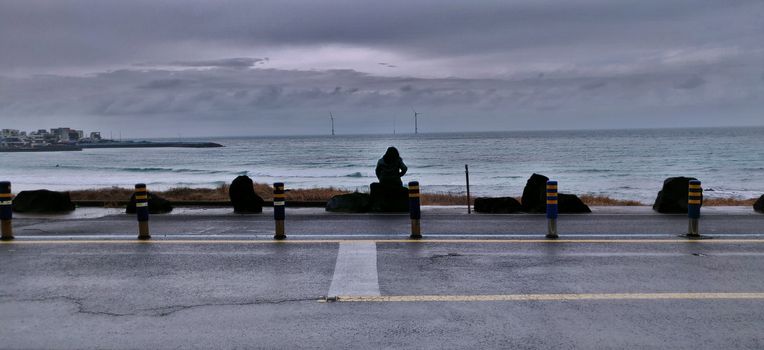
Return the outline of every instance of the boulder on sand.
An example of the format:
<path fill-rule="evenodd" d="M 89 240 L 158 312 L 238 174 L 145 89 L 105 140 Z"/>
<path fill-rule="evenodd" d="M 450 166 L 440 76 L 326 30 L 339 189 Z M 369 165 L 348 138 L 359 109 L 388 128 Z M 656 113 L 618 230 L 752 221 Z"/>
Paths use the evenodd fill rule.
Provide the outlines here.
<path fill-rule="evenodd" d="M 558 213 L 591 213 L 590 208 L 579 198 L 575 195 L 572 194 L 558 193 Z M 546 212 L 546 209 L 543 211 Z"/>
<path fill-rule="evenodd" d="M 36 190 L 32 191 L 22 191 L 17 194 L 12 203 L 13 211 L 21 213 L 67 213 L 75 210 L 75 206 L 71 201 L 70 196 L 68 192 L 58 192 L 46 190 Z"/>
<path fill-rule="evenodd" d="M 534 173 L 528 180 L 523 191 L 522 200 L 522 211 L 529 213 L 546 213 L 546 184 L 549 179 L 545 176 Z M 558 213 L 591 213 L 590 208 L 577 196 L 572 194 L 558 193 Z"/>
<path fill-rule="evenodd" d="M 377 182 L 370 184 L 370 212 L 408 212 L 409 208 L 408 188 L 396 184 L 376 183 Z"/>
<path fill-rule="evenodd" d="M 332 197 L 326 204 L 326 211 L 333 212 L 360 213 L 365 213 L 370 211 L 370 194 L 356 192 L 353 193 L 338 195 Z"/>
<path fill-rule="evenodd" d="M 147 191 L 148 201 L 148 208 L 150 214 L 161 214 L 170 213 L 173 209 L 170 201 L 152 193 Z M 136 205 L 135 194 L 132 194 L 129 202 L 126 209 L 126 214 L 136 214 Z"/>
<path fill-rule="evenodd" d="M 652 209 L 660 213 L 676 213 L 680 214 L 688 212 L 688 188 L 690 180 L 696 180 L 695 178 L 689 177 L 671 177 L 664 180 L 663 188 L 659 191 Z M 701 207 L 702 205 L 702 195 L 701 197 Z"/>
<path fill-rule="evenodd" d="M 760 213 L 764 213 L 764 195 L 763 195 L 754 203 L 753 207 L 755 211 Z"/>
<path fill-rule="evenodd" d="M 475 212 L 482 213 L 493 213 L 498 214 L 515 213 L 521 211 L 522 209 L 521 203 L 512 197 L 497 197 L 493 198 L 487 197 L 480 197 L 475 199 L 474 206 Z"/>
<path fill-rule="evenodd" d="M 263 199 L 256 194 L 254 190 L 254 182 L 247 176 L 237 176 L 232 182 L 229 188 L 229 197 L 234 209 L 234 213 L 262 213 Z"/>
<path fill-rule="evenodd" d="M 546 183 L 549 179 L 545 176 L 534 173 L 527 181 L 522 194 L 521 203 L 523 211 L 529 213 L 546 213 Z"/>

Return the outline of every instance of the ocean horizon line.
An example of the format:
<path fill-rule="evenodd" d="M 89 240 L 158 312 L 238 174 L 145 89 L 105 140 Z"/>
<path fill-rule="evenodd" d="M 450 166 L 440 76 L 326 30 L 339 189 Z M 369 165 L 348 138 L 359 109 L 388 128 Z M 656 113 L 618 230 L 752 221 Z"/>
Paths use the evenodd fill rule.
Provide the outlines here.
<path fill-rule="evenodd" d="M 493 134 L 497 135 L 519 133 L 535 133 L 539 134 L 568 132 L 572 133 L 581 132 L 634 132 L 657 131 L 690 130 L 711 130 L 760 129 L 764 130 L 764 125 L 743 125 L 739 126 L 683 126 L 661 127 L 617 128 L 581 128 L 559 129 L 533 129 L 511 130 L 465 131 L 452 131 L 420 132 L 416 134 L 412 132 L 398 133 L 338 133 L 332 136 L 329 132 L 324 134 L 307 133 L 305 134 L 281 134 L 259 135 L 219 135 L 197 136 L 165 137 L 123 138 L 127 140 L 171 140 L 175 141 L 182 140 L 193 140 L 208 139 L 212 140 L 221 139 L 246 139 L 257 138 L 266 139 L 281 138 L 304 137 L 360 137 L 369 136 L 378 137 L 413 136 L 422 135 L 427 136 L 450 135 L 480 135 Z"/>

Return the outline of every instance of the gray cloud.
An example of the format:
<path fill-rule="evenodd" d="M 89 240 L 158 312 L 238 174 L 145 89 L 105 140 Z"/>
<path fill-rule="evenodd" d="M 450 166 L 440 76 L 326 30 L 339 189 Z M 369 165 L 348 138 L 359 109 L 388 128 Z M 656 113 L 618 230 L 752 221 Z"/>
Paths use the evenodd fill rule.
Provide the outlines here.
<path fill-rule="evenodd" d="M 96 120 L 105 124 L 121 123 L 128 119 L 172 127 L 174 122 L 190 130 L 209 130 L 203 126 L 212 120 L 221 123 L 219 133 L 263 132 L 262 121 L 275 117 L 293 133 L 311 133 L 321 129 L 320 121 L 313 121 L 312 115 L 329 109 L 352 116 L 342 122 L 344 126 L 360 132 L 373 132 L 380 122 L 396 115 L 407 118 L 411 105 L 428 113 L 430 131 L 509 128 L 518 125 L 534 129 L 534 120 L 548 118 L 558 127 L 620 127 L 624 121 L 650 114 L 671 113 L 674 120 L 692 119 L 697 123 L 698 117 L 695 109 L 703 107 L 706 112 L 725 107 L 725 116 L 741 114 L 741 122 L 753 120 L 745 113 L 764 107 L 761 97 L 764 87 L 748 91 L 725 88 L 744 81 L 746 69 L 724 63 L 695 65 L 653 74 L 615 74 L 608 76 L 556 76 L 549 74 L 544 77 L 487 79 L 449 78 L 382 77 L 351 70 L 288 70 L 256 68 L 244 70 L 223 68 L 195 69 L 125 69 L 81 77 L 52 75 L 0 79 L 0 86 L 14 86 L 13 90 L 0 90 L 0 114 L 20 119 L 24 116 L 70 116 L 78 120 Z M 713 71 L 713 84 L 688 71 Z M 620 116 L 605 124 L 594 116 L 612 112 Z M 747 76 L 753 83 L 759 78 Z M 154 131 L 161 136 L 161 127 Z M 702 85 L 706 89 L 693 89 Z"/>
<path fill-rule="evenodd" d="M 421 125 L 433 131 L 545 127 L 647 127 L 664 125 L 663 113 L 680 122 L 685 114 L 709 124 L 762 124 L 758 113 L 764 106 L 763 62 L 764 2 L 757 0 L 653 0 L 485 1 L 437 0 L 352 3 L 342 0 L 248 1 L 240 0 L 210 1 L 6 0 L 0 4 L 0 118 L 19 127 L 54 120 L 110 126 L 137 120 L 157 123 L 156 132 L 182 125 L 202 133 L 265 132 L 269 121 L 289 122 L 295 132 L 312 132 L 325 118 L 313 120 L 311 115 L 327 109 L 354 116 L 342 124 L 361 132 L 372 132 L 393 115 L 407 115 L 412 104 L 428 112 Z"/>
<path fill-rule="evenodd" d="M 160 89 L 177 88 L 189 82 L 181 79 L 158 79 L 150 81 L 143 85 L 138 86 L 138 88 L 147 89 Z"/>
<path fill-rule="evenodd" d="M 226 59 L 191 61 L 179 61 L 171 62 L 167 65 L 181 67 L 205 67 L 228 68 L 249 68 L 257 64 L 264 64 L 270 59 L 266 58 L 228 58 Z"/>
<path fill-rule="evenodd" d="M 598 81 L 594 81 L 588 82 L 581 85 L 581 89 L 587 90 L 591 90 L 601 88 L 607 85 L 607 81 Z"/>
<path fill-rule="evenodd" d="M 705 79 L 697 75 L 694 75 L 677 84 L 676 87 L 679 89 L 693 89 L 701 86 L 705 84 L 706 83 Z"/>

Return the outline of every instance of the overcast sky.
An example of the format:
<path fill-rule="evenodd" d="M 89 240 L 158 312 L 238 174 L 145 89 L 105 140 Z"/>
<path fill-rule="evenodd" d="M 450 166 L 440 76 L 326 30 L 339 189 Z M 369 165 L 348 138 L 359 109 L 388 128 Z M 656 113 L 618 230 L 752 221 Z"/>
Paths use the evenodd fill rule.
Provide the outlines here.
<path fill-rule="evenodd" d="M 764 1 L 760 0 L 621 0 L 377 1 L 342 0 L 268 1 L 132 1 L 0 0 L 0 127 L 26 130 L 64 126 L 122 133 L 126 137 L 313 134 L 329 133 L 329 110 L 336 116 L 338 133 L 384 133 L 413 131 L 412 106 L 420 113 L 421 132 L 764 125 Z"/>

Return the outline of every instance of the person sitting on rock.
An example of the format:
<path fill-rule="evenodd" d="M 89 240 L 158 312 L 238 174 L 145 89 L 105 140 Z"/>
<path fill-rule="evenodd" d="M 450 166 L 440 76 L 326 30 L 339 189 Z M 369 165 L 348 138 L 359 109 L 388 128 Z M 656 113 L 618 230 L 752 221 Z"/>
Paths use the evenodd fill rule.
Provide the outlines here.
<path fill-rule="evenodd" d="M 378 160 L 375 172 L 381 184 L 386 185 L 393 185 L 402 186 L 401 177 L 405 175 L 407 171 L 407 167 L 403 162 L 396 147 L 389 147 L 383 157 Z"/>

